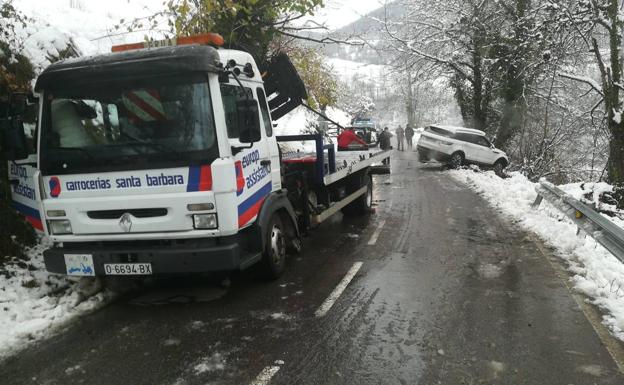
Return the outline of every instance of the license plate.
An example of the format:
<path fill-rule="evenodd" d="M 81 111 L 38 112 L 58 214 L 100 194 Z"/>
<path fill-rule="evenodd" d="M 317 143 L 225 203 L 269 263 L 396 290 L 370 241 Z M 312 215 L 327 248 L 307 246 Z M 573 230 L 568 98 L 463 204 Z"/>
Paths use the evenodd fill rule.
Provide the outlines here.
<path fill-rule="evenodd" d="M 94 268 L 93 259 L 91 254 L 64 254 L 64 258 L 66 267 L 66 271 L 67 275 L 76 276 L 94 276 L 95 274 Z"/>
<path fill-rule="evenodd" d="M 106 275 L 152 275 L 152 267 L 150 263 L 121 263 L 119 264 L 104 264 L 104 270 Z"/>

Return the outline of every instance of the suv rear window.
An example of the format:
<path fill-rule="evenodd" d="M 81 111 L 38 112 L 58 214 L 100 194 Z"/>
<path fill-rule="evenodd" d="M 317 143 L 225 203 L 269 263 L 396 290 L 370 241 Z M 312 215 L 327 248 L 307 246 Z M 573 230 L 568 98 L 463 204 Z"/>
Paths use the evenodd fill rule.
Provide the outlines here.
<path fill-rule="evenodd" d="M 436 127 L 430 126 L 425 129 L 426 132 L 430 132 L 435 134 L 447 137 L 451 137 L 452 135 L 453 134 L 449 131 Z"/>

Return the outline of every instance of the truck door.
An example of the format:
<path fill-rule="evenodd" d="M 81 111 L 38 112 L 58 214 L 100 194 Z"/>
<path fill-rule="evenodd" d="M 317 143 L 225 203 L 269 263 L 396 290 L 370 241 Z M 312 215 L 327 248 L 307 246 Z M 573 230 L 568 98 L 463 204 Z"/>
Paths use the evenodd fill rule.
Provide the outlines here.
<path fill-rule="evenodd" d="M 25 124 L 29 155 L 26 159 L 8 162 L 8 174 L 11 187 L 12 204 L 16 211 L 20 213 L 36 230 L 43 231 L 42 216 L 39 208 L 40 206 L 36 198 L 36 186 L 34 178 L 36 177 L 36 166 L 37 162 L 35 124 Z"/>
<path fill-rule="evenodd" d="M 220 89 L 222 98 L 229 144 L 233 149 L 237 180 L 238 220 L 239 228 L 245 227 L 253 222 L 257 215 L 263 201 L 273 190 L 272 174 L 271 169 L 276 167 L 279 171 L 278 164 L 271 168 L 271 158 L 266 133 L 262 129 L 261 140 L 250 145 L 239 141 L 240 134 L 238 102 L 244 101 L 250 98 L 258 102 L 254 91 L 255 87 L 243 82 L 243 89 L 237 84 L 228 83 L 220 84 Z M 262 116 L 258 118 L 262 123 Z"/>
<path fill-rule="evenodd" d="M 261 121 L 264 128 L 264 133 L 266 134 L 268 150 L 271 163 L 271 175 L 273 186 L 273 191 L 281 189 L 281 182 L 280 163 L 279 150 L 276 138 L 273 132 L 273 127 L 265 94 L 262 87 L 257 87 L 256 92 L 257 92 L 258 100 L 262 117 Z"/>

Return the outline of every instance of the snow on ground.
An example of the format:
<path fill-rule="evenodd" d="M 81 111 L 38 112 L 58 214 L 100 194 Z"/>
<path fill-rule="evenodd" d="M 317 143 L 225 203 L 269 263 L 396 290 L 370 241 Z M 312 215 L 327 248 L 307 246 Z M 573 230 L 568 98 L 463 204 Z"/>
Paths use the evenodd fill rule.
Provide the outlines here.
<path fill-rule="evenodd" d="M 506 215 L 516 220 L 525 229 L 535 232 L 548 244 L 556 249 L 558 255 L 566 261 L 569 271 L 573 273 L 572 281 L 574 288 L 587 295 L 593 303 L 604 311 L 603 322 L 617 338 L 624 341 L 624 265 L 589 236 L 577 235 L 577 226 L 544 199 L 538 210 L 531 207 L 537 195 L 535 191 L 536 184 L 531 182 L 519 173 L 512 173 L 509 179 L 501 179 L 492 172 L 477 172 L 470 170 L 449 170 L 452 177 L 465 184 L 483 196 L 495 207 L 499 209 Z M 578 198 L 583 194 L 579 184 L 558 186 L 568 193 Z M 608 186 L 597 185 L 595 191 L 604 191 Z"/>
<path fill-rule="evenodd" d="M 78 315 L 90 312 L 102 306 L 112 299 L 112 293 L 102 291 L 98 281 L 85 279 L 81 280 L 60 276 L 52 275 L 45 271 L 42 255 L 43 250 L 50 245 L 44 241 L 28 251 L 28 260 L 22 263 L 0 266 L 0 359 L 16 352 L 36 340 L 50 336 L 59 327 L 65 324 Z"/>

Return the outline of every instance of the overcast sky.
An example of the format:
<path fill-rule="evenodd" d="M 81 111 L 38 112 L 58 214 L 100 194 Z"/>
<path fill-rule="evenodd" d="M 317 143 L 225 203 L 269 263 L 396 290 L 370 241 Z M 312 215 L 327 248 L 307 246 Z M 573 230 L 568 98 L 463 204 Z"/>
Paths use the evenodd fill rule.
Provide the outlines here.
<path fill-rule="evenodd" d="M 356 20 L 360 17 L 382 6 L 387 1 L 383 0 L 325 0 L 326 4 L 324 8 L 320 9 L 312 19 L 317 22 L 326 24 L 331 29 L 336 29 L 346 25 Z"/>

